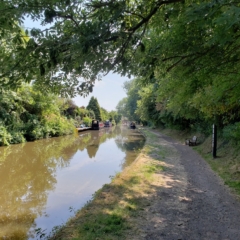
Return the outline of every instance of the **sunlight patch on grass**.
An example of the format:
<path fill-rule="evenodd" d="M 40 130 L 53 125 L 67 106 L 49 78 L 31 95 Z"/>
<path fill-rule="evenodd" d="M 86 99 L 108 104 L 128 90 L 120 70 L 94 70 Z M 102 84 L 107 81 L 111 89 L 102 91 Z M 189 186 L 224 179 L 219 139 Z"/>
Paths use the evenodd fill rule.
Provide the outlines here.
<path fill-rule="evenodd" d="M 164 186 L 164 181 L 159 174 L 167 168 L 166 164 L 158 159 L 157 155 L 154 157 L 150 154 L 157 154 L 161 151 L 164 152 L 164 147 L 157 144 L 156 143 L 157 138 L 155 134 L 146 131 L 147 141 L 140 156 L 139 161 L 137 160 L 122 172 L 110 177 L 112 181 L 110 184 L 105 184 L 102 189 L 93 194 L 93 199 L 80 210 L 74 218 L 70 219 L 66 226 L 61 229 L 52 239 L 73 239 L 90 240 L 95 239 L 104 240 L 109 239 L 113 240 L 118 239 L 129 239 L 129 233 L 133 227 L 134 218 L 140 215 L 144 208 L 150 205 L 149 199 L 149 195 L 154 193 L 157 187 L 161 187 Z M 154 178 L 158 177 L 158 185 L 153 183 Z"/>

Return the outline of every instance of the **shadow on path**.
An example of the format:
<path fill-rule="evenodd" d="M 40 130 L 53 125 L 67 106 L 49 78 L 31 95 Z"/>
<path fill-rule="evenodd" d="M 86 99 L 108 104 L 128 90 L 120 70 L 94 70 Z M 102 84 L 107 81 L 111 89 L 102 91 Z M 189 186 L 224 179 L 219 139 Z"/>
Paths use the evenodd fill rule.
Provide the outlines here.
<path fill-rule="evenodd" d="M 175 167 L 169 168 L 165 175 L 171 177 L 172 181 L 168 182 L 169 187 L 160 189 L 159 188 L 158 195 L 162 199 L 148 210 L 154 212 L 152 218 L 146 226 L 144 230 L 147 234 L 144 238 L 149 240 L 162 239 L 173 240 L 177 239 L 196 240 L 221 240 L 226 239 L 235 240 L 240 239 L 240 204 L 237 199 L 223 183 L 221 179 L 212 171 L 207 163 L 193 150 L 188 146 L 182 144 L 156 131 L 153 131 L 158 137 L 160 143 L 164 142 L 173 147 L 178 153 L 179 158 L 167 160 Z M 154 218 L 154 214 L 159 217 Z"/>

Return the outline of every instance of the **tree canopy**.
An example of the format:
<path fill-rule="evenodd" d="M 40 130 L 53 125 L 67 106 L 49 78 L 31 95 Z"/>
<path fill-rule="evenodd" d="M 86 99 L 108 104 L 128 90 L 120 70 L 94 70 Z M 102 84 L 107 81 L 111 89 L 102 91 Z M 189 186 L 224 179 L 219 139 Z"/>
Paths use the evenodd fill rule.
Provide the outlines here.
<path fill-rule="evenodd" d="M 195 72 L 199 71 L 199 65 L 209 71 L 216 67 L 225 66 L 225 70 L 234 63 L 238 62 L 237 51 L 233 52 L 237 47 L 238 43 L 239 11 L 239 3 L 227 0 L 198 1 L 168 0 L 133 0 L 129 1 L 121 0 L 99 0 L 89 1 L 85 0 L 73 1 L 40 0 L 32 1 L 19 0 L 9 1 L 4 0 L 0 4 L 1 42 L 6 42 L 9 46 L 7 52 L 3 52 L 5 64 L 0 69 L 0 80 L 10 84 L 15 84 L 19 81 L 33 81 L 42 88 L 50 87 L 54 91 L 71 95 L 78 93 L 84 94 L 92 90 L 95 81 L 105 74 L 112 70 L 122 74 L 142 75 L 151 77 L 154 70 L 161 64 L 168 71 L 177 66 L 191 66 L 190 72 L 194 67 Z M 27 28 L 24 35 L 19 26 L 24 23 L 26 15 L 34 21 L 41 22 L 43 29 L 32 28 L 30 32 Z M 231 68 L 231 72 L 235 72 L 236 68 Z M 83 79 L 83 83 L 79 83 L 79 78 Z M 31 36 L 27 41 L 26 36 Z M 200 64 L 195 64 L 198 60 Z"/>
<path fill-rule="evenodd" d="M 95 82 L 110 71 L 116 72 L 123 75 L 132 75 L 138 78 L 138 83 L 143 87 L 147 87 L 153 84 L 155 102 L 160 104 L 176 118 L 183 115 L 187 119 L 194 119 L 197 114 L 206 119 L 218 119 L 225 124 L 239 120 L 239 62 L 240 2 L 230 0 L 82 0 L 75 1 L 63 0 L 41 0 L 29 1 L 17 0 L 9 1 L 5 0 L 0 3 L 0 30 L 1 52 L 0 79 L 2 87 L 17 87 L 22 81 L 30 82 L 43 91 L 52 91 L 59 94 L 71 96 L 78 94 L 84 95 L 92 91 Z M 21 26 L 26 16 L 35 21 L 41 22 L 42 29 L 35 28 L 22 32 Z"/>

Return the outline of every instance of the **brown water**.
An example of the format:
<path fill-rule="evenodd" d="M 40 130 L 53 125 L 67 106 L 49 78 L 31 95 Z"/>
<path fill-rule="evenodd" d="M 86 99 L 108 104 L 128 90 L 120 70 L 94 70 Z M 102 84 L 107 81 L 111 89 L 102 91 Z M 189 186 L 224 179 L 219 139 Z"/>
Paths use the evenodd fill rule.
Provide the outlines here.
<path fill-rule="evenodd" d="M 137 150 L 142 148 L 144 141 L 143 137 L 137 130 L 115 127 L 117 128 L 106 128 L 99 131 L 88 131 L 69 136 L 48 139 L 5 147 L 0 147 L 0 239 L 43 239 L 52 231 L 53 227 L 64 224 L 68 218 L 74 215 L 74 211 L 81 208 L 87 201 L 91 199 L 94 192 L 102 187 L 102 185 L 111 181 L 111 177 L 128 165 L 137 157 Z"/>

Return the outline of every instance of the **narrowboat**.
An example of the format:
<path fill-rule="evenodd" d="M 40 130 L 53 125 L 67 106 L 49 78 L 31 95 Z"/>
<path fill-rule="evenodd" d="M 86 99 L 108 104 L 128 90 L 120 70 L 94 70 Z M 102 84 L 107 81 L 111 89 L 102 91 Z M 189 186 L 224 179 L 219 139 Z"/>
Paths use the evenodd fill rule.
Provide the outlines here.
<path fill-rule="evenodd" d="M 104 123 L 97 120 L 92 120 L 92 130 L 98 130 L 104 127 Z"/>
<path fill-rule="evenodd" d="M 112 125 L 112 123 L 108 120 L 106 120 L 104 124 L 105 127 L 111 127 Z"/>
<path fill-rule="evenodd" d="M 136 126 L 135 122 L 131 122 L 130 125 L 130 129 L 135 129 L 136 127 Z"/>

